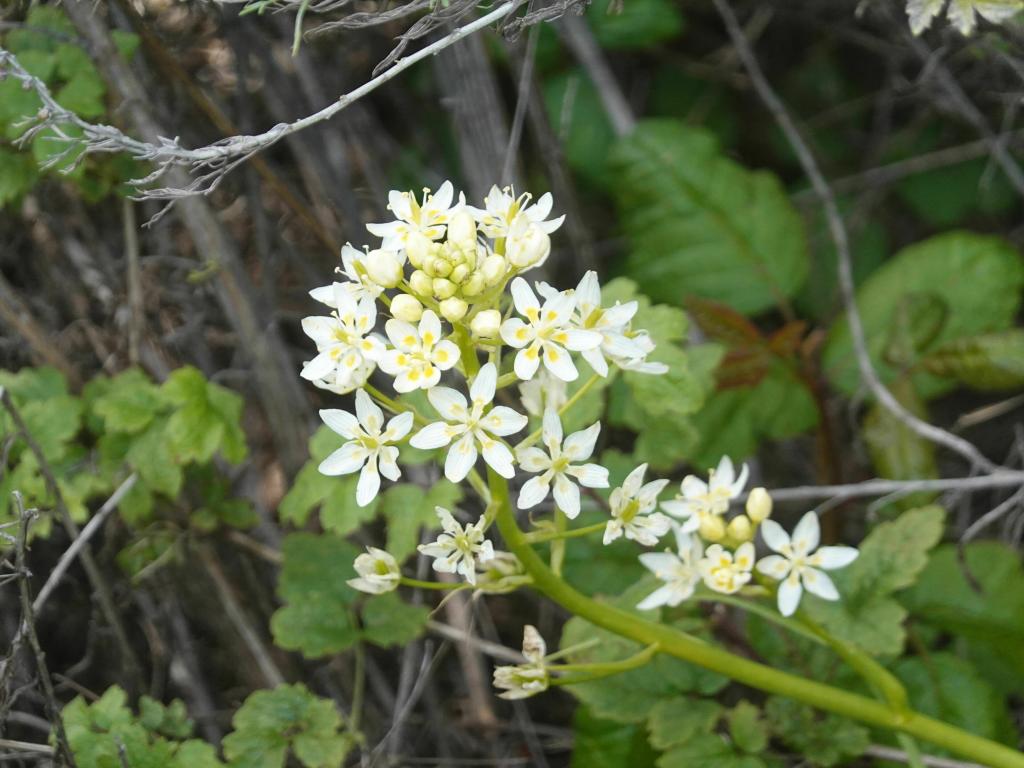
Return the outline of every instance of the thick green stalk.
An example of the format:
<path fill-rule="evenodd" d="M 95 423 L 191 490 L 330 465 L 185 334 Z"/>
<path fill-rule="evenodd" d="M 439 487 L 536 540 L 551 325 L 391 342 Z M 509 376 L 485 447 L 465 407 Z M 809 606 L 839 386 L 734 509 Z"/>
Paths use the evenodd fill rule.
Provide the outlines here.
<path fill-rule="evenodd" d="M 531 547 L 516 523 L 510 503 L 507 481 L 488 470 L 492 503 L 498 506 L 496 521 L 509 550 L 516 555 L 532 578 L 534 587 L 573 614 L 614 633 L 647 646 L 657 644 L 661 652 L 719 673 L 748 686 L 779 695 L 873 726 L 910 735 L 944 748 L 965 758 L 996 768 L 1024 768 L 1024 754 L 1010 748 L 911 710 L 901 711 L 869 698 L 772 668 L 726 651 L 666 625 L 644 619 L 634 614 L 586 597 L 553 573 Z"/>

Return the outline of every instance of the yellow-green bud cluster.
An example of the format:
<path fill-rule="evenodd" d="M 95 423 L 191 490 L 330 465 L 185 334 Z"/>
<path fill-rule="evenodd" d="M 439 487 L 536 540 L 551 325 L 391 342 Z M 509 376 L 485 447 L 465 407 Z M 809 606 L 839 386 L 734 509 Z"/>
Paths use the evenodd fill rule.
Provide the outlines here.
<path fill-rule="evenodd" d="M 487 290 L 498 284 L 507 276 L 508 265 L 504 257 L 495 254 L 477 240 L 476 225 L 469 213 L 461 211 L 454 215 L 448 227 L 446 240 L 434 242 L 423 236 L 412 236 L 407 246 L 407 253 L 414 270 L 409 279 L 409 283 L 414 293 L 421 298 L 437 300 L 443 317 L 454 323 L 465 316 L 471 303 Z"/>
<path fill-rule="evenodd" d="M 699 533 L 706 542 L 720 543 L 732 548 L 753 540 L 758 526 L 762 521 L 770 516 L 772 509 L 772 500 L 766 489 L 759 487 L 752 490 L 748 496 L 745 512 L 735 516 L 727 522 L 720 516 L 707 515 L 702 518 Z"/>

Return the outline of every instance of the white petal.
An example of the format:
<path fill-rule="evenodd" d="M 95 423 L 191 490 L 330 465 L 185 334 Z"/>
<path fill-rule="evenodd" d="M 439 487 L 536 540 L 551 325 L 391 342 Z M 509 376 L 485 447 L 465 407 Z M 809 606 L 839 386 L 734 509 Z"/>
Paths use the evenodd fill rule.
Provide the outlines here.
<path fill-rule="evenodd" d="M 448 444 L 451 442 L 452 436 L 449 424 L 442 422 L 435 422 L 424 427 L 410 439 L 410 444 L 414 447 L 420 449 L 427 450 L 439 448 Z"/>
<path fill-rule="evenodd" d="M 440 321 L 437 315 L 432 310 L 428 309 L 423 311 L 418 328 L 418 333 L 420 337 L 425 345 L 434 345 L 438 343 L 441 338 L 442 333 L 442 329 Z"/>
<path fill-rule="evenodd" d="M 531 478 L 523 485 L 518 496 L 517 505 L 518 509 L 528 509 L 534 507 L 546 498 L 550 490 L 550 486 L 542 474 Z"/>
<path fill-rule="evenodd" d="M 463 480 L 475 464 L 478 454 L 472 433 L 468 432 L 452 445 L 447 454 L 444 469 L 446 478 L 455 484 Z"/>
<path fill-rule="evenodd" d="M 549 342 L 544 344 L 542 355 L 545 367 L 556 377 L 567 382 L 575 381 L 579 374 L 568 351 L 559 345 Z"/>
<path fill-rule="evenodd" d="M 791 568 L 791 562 L 786 558 L 779 555 L 770 555 L 761 559 L 756 566 L 757 571 L 776 580 L 782 580 L 787 576 Z"/>
<path fill-rule="evenodd" d="M 542 433 L 543 441 L 553 455 L 562 448 L 563 430 L 560 417 L 557 410 L 551 407 L 545 409 L 542 421 Z"/>
<path fill-rule="evenodd" d="M 571 434 L 565 441 L 563 448 L 563 454 L 572 461 L 583 461 L 592 455 L 601 427 L 599 420 L 586 429 Z"/>
<path fill-rule="evenodd" d="M 681 484 L 681 492 L 684 497 L 691 498 L 707 494 L 709 489 L 707 484 L 702 480 L 694 475 L 687 475 L 683 480 Z"/>
<path fill-rule="evenodd" d="M 780 583 L 777 597 L 778 609 L 783 616 L 791 616 L 795 611 L 799 603 L 802 593 L 802 589 L 799 578 L 795 573 Z"/>
<path fill-rule="evenodd" d="M 399 452 L 397 448 L 393 446 L 386 446 L 381 448 L 378 458 L 379 465 L 378 466 L 380 474 L 393 481 L 398 481 L 401 476 L 401 472 L 397 462 Z"/>
<path fill-rule="evenodd" d="M 576 478 L 580 485 L 590 488 L 607 488 L 609 484 L 608 470 L 605 468 L 593 463 L 583 465 L 576 465 L 566 468 L 565 473 L 570 476 Z"/>
<path fill-rule="evenodd" d="M 337 320 L 333 317 L 319 316 L 310 316 L 305 318 L 301 321 L 301 325 L 304 332 L 319 345 L 330 342 L 334 337 L 334 331 L 338 324 Z"/>
<path fill-rule="evenodd" d="M 622 536 L 623 530 L 621 521 L 617 519 L 612 519 L 606 525 L 602 543 L 606 546 Z"/>
<path fill-rule="evenodd" d="M 569 350 L 578 351 L 590 349 L 594 349 L 600 346 L 603 340 L 602 334 L 595 331 L 575 329 L 569 329 L 565 331 L 566 338 L 565 345 Z"/>
<path fill-rule="evenodd" d="M 336 369 L 337 365 L 334 359 L 326 352 L 322 352 L 310 361 L 305 364 L 300 373 L 301 378 L 312 381 L 324 378 L 330 374 Z"/>
<path fill-rule="evenodd" d="M 516 310 L 523 316 L 527 316 L 530 309 L 535 309 L 539 310 L 540 306 L 538 301 L 534 293 L 530 288 L 526 280 L 521 277 L 516 277 L 511 284 L 510 290 Z"/>
<path fill-rule="evenodd" d="M 556 503 L 568 519 L 574 519 L 579 515 L 580 509 L 580 494 L 578 486 L 562 473 L 556 476 L 554 484 L 554 498 Z"/>
<path fill-rule="evenodd" d="M 413 352 L 417 351 L 420 345 L 420 341 L 417 330 L 414 326 L 407 322 L 393 318 L 388 320 L 385 324 L 385 331 L 392 344 L 399 350 L 405 352 Z"/>
<path fill-rule="evenodd" d="M 658 495 L 662 492 L 669 482 L 668 480 L 657 480 L 646 484 L 641 488 L 637 498 L 641 509 L 652 509 L 657 502 Z"/>
<path fill-rule="evenodd" d="M 840 569 L 850 564 L 858 557 L 859 553 L 857 549 L 851 547 L 839 546 L 826 546 L 818 549 L 811 559 L 813 565 L 828 570 Z"/>
<path fill-rule="evenodd" d="M 731 496 L 735 497 L 741 493 L 747 482 L 749 475 L 749 467 L 744 463 L 741 468 L 738 478 L 731 484 L 730 490 Z"/>
<path fill-rule="evenodd" d="M 679 499 L 667 500 L 661 503 L 661 509 L 668 514 L 679 519 L 685 519 L 696 520 L 699 527 L 699 521 L 691 504 L 685 500 Z"/>
<path fill-rule="evenodd" d="M 462 527 L 455 519 L 449 510 L 436 505 L 435 510 L 444 531 L 449 534 L 454 535 L 462 532 Z"/>
<path fill-rule="evenodd" d="M 600 347 L 581 352 L 581 356 L 591 367 L 595 373 L 603 377 L 607 377 L 609 369 L 607 362 L 602 352 Z"/>
<path fill-rule="evenodd" d="M 650 610 L 665 605 L 669 604 L 669 600 L 671 599 L 673 590 L 671 586 L 666 584 L 660 587 L 635 606 L 641 610 Z"/>
<path fill-rule="evenodd" d="M 389 443 L 393 443 L 402 439 L 408 434 L 412 427 L 414 422 L 414 418 L 412 413 L 407 411 L 393 417 L 388 423 L 387 427 L 382 436 L 382 440 Z"/>
<path fill-rule="evenodd" d="M 712 490 L 725 487 L 730 487 L 735 480 L 735 472 L 733 463 L 730 457 L 722 456 L 720 461 L 710 480 L 709 486 Z"/>
<path fill-rule="evenodd" d="M 494 363 L 487 363 L 480 368 L 470 387 L 470 399 L 475 403 L 482 403 L 486 404 L 493 401 L 496 389 L 497 375 L 497 371 Z"/>
<path fill-rule="evenodd" d="M 486 435 L 478 433 L 477 437 L 481 441 L 483 456 L 487 464 L 491 466 L 498 474 L 507 479 L 514 477 L 514 461 L 512 452 L 505 444 L 497 440 L 490 439 Z"/>
<path fill-rule="evenodd" d="M 337 409 L 325 409 L 319 411 L 319 415 L 326 425 L 333 431 L 349 440 L 356 439 L 360 433 L 358 422 L 355 416 L 348 412 Z"/>
<path fill-rule="evenodd" d="M 499 331 L 502 339 L 507 344 L 515 348 L 521 348 L 533 341 L 536 337 L 536 331 L 518 318 L 510 318 L 501 324 Z"/>
<path fill-rule="evenodd" d="M 357 442 L 349 442 L 325 458 L 318 467 L 320 473 L 330 476 L 334 476 L 352 473 L 362 467 L 368 456 L 367 450 Z"/>
<path fill-rule="evenodd" d="M 793 530 L 792 539 L 792 546 L 795 553 L 799 555 L 806 555 L 817 548 L 820 538 L 820 528 L 817 514 L 812 510 L 804 515 Z"/>
<path fill-rule="evenodd" d="M 514 362 L 514 371 L 517 377 L 525 381 L 532 379 L 539 367 L 542 354 L 541 346 L 535 342 L 528 347 L 519 351 L 516 356 Z"/>
<path fill-rule="evenodd" d="M 790 543 L 790 537 L 781 526 L 773 520 L 769 519 L 765 519 L 760 526 L 762 537 L 769 548 L 777 552 L 785 552 Z"/>
<path fill-rule="evenodd" d="M 454 366 L 460 358 L 461 354 L 459 348 L 453 342 L 446 340 L 441 340 L 435 347 L 431 355 L 431 362 L 438 368 L 442 370 L 448 370 Z"/>
<path fill-rule="evenodd" d="M 510 435 L 520 431 L 528 424 L 528 418 L 505 406 L 495 406 L 479 422 L 480 427 L 494 435 L 502 437 Z"/>
<path fill-rule="evenodd" d="M 378 493 L 380 486 L 380 476 L 378 473 L 376 465 L 376 457 L 371 457 L 362 470 L 357 484 L 356 499 L 357 503 L 360 507 L 364 507 L 369 504 Z"/>
<path fill-rule="evenodd" d="M 450 421 L 461 422 L 467 418 L 467 402 L 465 397 L 459 392 L 451 388 L 438 386 L 431 389 L 427 393 L 429 401 L 442 418 Z"/>
<path fill-rule="evenodd" d="M 834 601 L 839 599 L 839 594 L 834 584 L 829 576 L 822 571 L 809 567 L 805 567 L 801 573 L 803 585 L 809 592 L 823 599 Z"/>
<path fill-rule="evenodd" d="M 356 411 L 359 421 L 368 433 L 372 435 L 378 435 L 384 426 L 384 414 L 380 407 L 375 404 L 365 390 L 358 389 L 355 396 Z"/>
<path fill-rule="evenodd" d="M 669 552 L 647 552 L 639 555 L 639 560 L 643 566 L 659 578 L 663 580 L 667 580 L 679 565 L 680 561 L 677 556 Z"/>
<path fill-rule="evenodd" d="M 624 493 L 632 499 L 637 496 L 641 487 L 644 476 L 648 467 L 648 463 L 643 463 L 629 473 L 621 486 Z"/>
<path fill-rule="evenodd" d="M 528 447 L 517 451 L 516 457 L 521 468 L 528 472 L 537 473 L 545 471 L 551 466 L 551 461 L 547 454 L 539 448 L 535 447 Z"/>

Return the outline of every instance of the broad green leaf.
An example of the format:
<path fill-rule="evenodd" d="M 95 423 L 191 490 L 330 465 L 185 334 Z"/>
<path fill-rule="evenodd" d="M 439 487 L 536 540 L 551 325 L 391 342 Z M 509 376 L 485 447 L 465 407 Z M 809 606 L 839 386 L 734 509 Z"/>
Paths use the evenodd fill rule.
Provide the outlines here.
<path fill-rule="evenodd" d="M 294 755 L 299 764 L 308 768 L 334 768 L 343 764 L 345 757 L 354 745 L 354 738 L 345 731 L 342 719 L 332 701 L 315 696 L 302 683 L 258 691 L 249 696 L 233 717 L 234 731 L 223 739 L 224 752 L 231 765 L 240 768 L 284 768 L 289 755 Z"/>
<path fill-rule="evenodd" d="M 49 462 L 58 462 L 63 456 L 68 442 L 77 434 L 81 427 L 82 409 L 81 402 L 69 394 L 65 377 L 53 368 L 26 368 L 16 373 L 0 370 L 0 386 L 7 389 L 29 432 Z M 0 415 L 0 436 L 13 430 L 13 422 L 4 410 Z"/>
<path fill-rule="evenodd" d="M 110 431 L 136 433 L 144 429 L 165 405 L 158 389 L 141 370 L 133 368 L 121 373 L 109 380 L 102 393 L 93 399 L 91 405 L 94 412 L 104 420 L 105 429 Z"/>
<path fill-rule="evenodd" d="M 940 540 L 943 528 L 944 511 L 935 505 L 905 511 L 898 519 L 878 525 L 865 539 L 860 548 L 860 554 L 853 564 L 831 575 L 840 594 L 840 601 L 828 602 L 806 594 L 802 605 L 811 617 L 825 626 L 833 635 L 855 644 L 871 654 L 900 654 L 906 634 L 902 625 L 907 613 L 891 596 L 893 592 L 910 586 L 926 565 L 928 553 Z"/>
<path fill-rule="evenodd" d="M 237 463 L 244 459 L 247 449 L 240 421 L 243 404 L 240 396 L 212 382 L 208 382 L 198 370 L 189 365 L 173 372 L 162 386 L 162 396 L 178 407 L 168 422 L 168 434 L 175 451 L 183 459 L 206 463 L 218 449 L 230 462 Z"/>
<path fill-rule="evenodd" d="M 105 92 L 103 81 L 95 70 L 80 70 L 62 87 L 56 92 L 56 98 L 59 104 L 65 108 L 88 120 L 98 117 L 106 112 L 103 99 Z"/>
<path fill-rule="evenodd" d="M 173 451 L 172 440 L 169 434 L 169 420 L 160 419 L 151 423 L 147 429 L 132 441 L 126 457 L 129 463 L 151 489 L 173 498 L 177 497 L 183 481 L 183 471 L 178 457 Z"/>
<path fill-rule="evenodd" d="M 768 742 L 768 729 L 762 718 L 758 707 L 746 701 L 742 701 L 726 714 L 729 732 L 736 747 L 745 752 L 752 753 L 758 753 L 766 747 Z"/>
<path fill-rule="evenodd" d="M 0 207 L 8 203 L 18 200 L 33 187 L 37 179 L 37 169 L 32 159 L 27 153 L 11 151 L 5 148 L 0 148 Z M 3 94 L 0 90 L 0 100 L 4 99 Z"/>
<path fill-rule="evenodd" d="M 654 754 L 644 738 L 643 731 L 638 725 L 613 722 L 595 717 L 584 705 L 577 709 L 573 722 L 573 748 L 570 768 L 654 768 Z"/>
<path fill-rule="evenodd" d="M 942 345 L 921 361 L 923 367 L 935 375 L 954 379 L 972 388 L 985 391 L 1024 388 L 1024 330 L 1012 329 L 1003 332 L 970 337 L 952 341 Z"/>
<path fill-rule="evenodd" d="M 691 768 L 696 765 L 705 768 L 765 768 L 764 761 L 752 755 L 742 753 L 723 736 L 716 734 L 700 734 L 666 752 L 657 762 L 657 768 Z"/>
<path fill-rule="evenodd" d="M 425 606 L 409 604 L 403 601 L 395 592 L 372 597 L 367 600 L 362 609 L 363 638 L 372 643 L 384 647 L 407 644 L 420 635 L 430 614 L 430 609 Z"/>
<path fill-rule="evenodd" d="M 1011 325 L 1019 307 L 1024 277 L 1024 261 L 1010 245 L 1001 239 L 964 232 L 953 232 L 934 237 L 903 249 L 867 279 L 857 292 L 857 302 L 873 364 L 885 381 L 891 379 L 896 373 L 882 358 L 895 312 L 908 293 L 931 293 L 942 299 L 949 310 L 947 321 L 933 343 L 932 348 L 951 340 L 1004 329 Z M 823 366 L 832 383 L 844 393 L 853 394 L 861 385 L 847 321 L 844 316 L 832 327 L 823 355 Z M 927 398 L 949 389 L 950 385 L 924 372 L 914 375 L 915 389 Z"/>
<path fill-rule="evenodd" d="M 660 749 L 666 749 L 689 740 L 699 734 L 710 733 L 724 712 L 724 708 L 716 701 L 691 697 L 680 697 L 675 699 L 663 699 L 649 711 L 647 724 L 651 746 Z"/>
<path fill-rule="evenodd" d="M 773 733 L 785 743 L 813 765 L 827 768 L 862 754 L 870 744 L 870 737 L 867 729 L 846 719 L 830 714 L 820 714 L 809 707 L 789 699 L 773 696 L 766 701 L 765 712 Z"/>
<path fill-rule="evenodd" d="M 937 230 L 958 226 L 968 215 L 976 211 L 991 216 L 1004 214 L 1011 210 L 1016 201 L 1016 194 L 1002 173 L 990 173 L 987 158 L 979 158 L 954 165 L 927 170 L 909 176 L 898 183 L 895 188 L 898 195 L 907 202 L 917 216 Z"/>
<path fill-rule="evenodd" d="M 611 0 L 598 0 L 587 9 L 587 17 L 595 37 L 602 48 L 610 50 L 625 49 L 644 49 L 678 36 L 683 29 L 683 18 L 677 6 L 668 0 L 631 0 L 625 3 L 616 3 Z"/>
<path fill-rule="evenodd" d="M 883 356 L 886 362 L 898 369 L 912 367 L 917 361 L 920 350 L 927 348 L 937 337 L 945 324 L 948 314 L 948 307 L 942 298 L 930 293 L 906 293 L 894 311 L 893 318 Z"/>
<path fill-rule="evenodd" d="M 293 533 L 285 538 L 282 548 L 283 563 L 277 590 L 285 605 L 274 613 L 270 623 L 275 643 L 286 650 L 300 650 L 306 657 L 314 658 L 341 651 L 349 647 L 358 639 L 359 631 L 352 621 L 351 608 L 357 594 L 345 581 L 355 577 L 353 562 L 358 553 L 354 546 L 337 536 L 330 534 Z"/>
<path fill-rule="evenodd" d="M 652 299 L 679 305 L 688 294 L 721 300 L 748 314 L 767 309 L 798 292 L 807 274 L 808 260 L 803 224 L 775 177 L 766 172 L 751 172 L 722 155 L 715 140 L 708 132 L 666 120 L 644 121 L 612 150 L 612 164 L 617 175 L 615 190 L 625 231 L 633 248 L 626 262 L 626 271 Z"/>

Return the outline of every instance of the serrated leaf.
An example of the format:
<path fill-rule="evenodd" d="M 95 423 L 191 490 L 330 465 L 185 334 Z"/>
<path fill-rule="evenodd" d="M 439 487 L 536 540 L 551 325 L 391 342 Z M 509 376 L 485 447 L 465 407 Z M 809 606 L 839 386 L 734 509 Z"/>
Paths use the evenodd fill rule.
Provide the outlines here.
<path fill-rule="evenodd" d="M 91 407 L 96 414 L 103 419 L 105 429 L 114 432 L 137 433 L 146 427 L 165 404 L 158 389 L 141 370 L 133 368 L 125 371 L 110 379 L 103 392 L 92 400 Z"/>
<path fill-rule="evenodd" d="M 696 765 L 705 768 L 765 768 L 765 763 L 760 758 L 739 752 L 723 736 L 715 734 L 698 735 L 679 746 L 674 747 L 663 755 L 657 762 L 657 768 L 691 768 Z"/>
<path fill-rule="evenodd" d="M 984 391 L 1024 388 L 1024 330 L 1012 329 L 1003 332 L 970 337 L 949 342 L 937 348 L 920 362 L 923 367 L 935 375 L 954 379 L 972 388 Z"/>
<path fill-rule="evenodd" d="M 173 498 L 177 497 L 183 481 L 183 471 L 177 455 L 172 451 L 172 442 L 168 432 L 169 422 L 163 418 L 151 423 L 148 428 L 132 441 L 126 457 L 128 462 L 151 489 Z"/>
<path fill-rule="evenodd" d="M 1005 329 L 1011 325 L 1020 305 L 1021 290 L 1024 285 L 1024 263 L 1016 251 L 1002 239 L 963 232 L 953 232 L 937 236 L 903 249 L 867 279 L 857 292 L 857 301 L 872 362 L 884 380 L 889 381 L 896 373 L 882 357 L 895 311 L 908 293 L 929 293 L 940 297 L 949 309 L 948 319 L 931 346 L 936 346 L 952 340 Z M 823 365 L 830 380 L 842 393 L 853 394 L 861 385 L 846 318 L 842 318 L 832 327 L 823 355 Z M 949 389 L 951 384 L 926 373 L 914 375 L 915 389 L 927 399 Z"/>
<path fill-rule="evenodd" d="M 207 462 L 218 449 L 233 463 L 238 463 L 244 458 L 247 450 L 240 422 L 243 403 L 240 396 L 212 382 L 208 382 L 198 370 L 189 365 L 172 372 L 161 388 L 162 395 L 177 407 L 167 424 L 168 436 L 177 455 L 187 461 Z"/>
<path fill-rule="evenodd" d="M 769 733 L 766 723 L 762 720 L 760 708 L 746 701 L 740 701 L 726 716 L 730 735 L 736 747 L 745 752 L 752 753 L 759 753 L 767 746 Z"/>
<path fill-rule="evenodd" d="M 283 563 L 278 582 L 278 595 L 286 604 L 272 616 L 271 627 L 275 643 L 286 650 L 298 650 L 308 657 L 314 658 L 341 651 L 351 646 L 358 639 L 359 631 L 351 619 L 351 607 L 358 593 L 345 582 L 355 576 L 353 562 L 358 553 L 353 545 L 332 534 L 293 533 L 285 538 L 282 548 Z"/>
<path fill-rule="evenodd" d="M 62 87 L 55 93 L 55 98 L 61 106 L 85 119 L 93 119 L 105 113 L 105 106 L 103 100 L 105 89 L 103 82 L 96 71 L 80 70 Z"/>
<path fill-rule="evenodd" d="M 408 644 L 421 634 L 430 615 L 430 609 L 424 606 L 405 603 L 395 592 L 369 598 L 365 603 L 362 610 L 363 638 L 374 644 L 383 647 Z"/>
<path fill-rule="evenodd" d="M 849 566 L 834 573 L 832 577 L 840 594 L 840 601 L 830 603 L 806 594 L 802 606 L 812 618 L 822 624 L 835 636 L 852 643 L 872 654 L 899 654 L 903 648 L 905 633 L 903 626 L 906 612 L 891 596 L 893 592 L 910 586 L 926 565 L 928 553 L 941 539 L 945 511 L 935 505 L 906 511 L 896 520 L 880 524 L 865 539 L 860 548 L 860 556 Z"/>
<path fill-rule="evenodd" d="M 830 714 L 819 714 L 809 707 L 789 699 L 773 696 L 765 702 L 765 713 L 774 734 L 812 764 L 826 768 L 862 754 L 870 744 L 870 736 L 867 729 L 846 719 Z"/>
<path fill-rule="evenodd" d="M 724 708 L 714 700 L 697 699 L 690 697 L 679 698 L 662 700 L 651 709 L 648 715 L 647 725 L 651 745 L 658 749 L 666 749 L 689 740 L 699 734 L 710 733 L 724 712 Z"/>
<path fill-rule="evenodd" d="M 289 754 L 293 754 L 300 764 L 309 768 L 332 768 L 341 765 L 354 744 L 351 735 L 345 732 L 342 719 L 333 702 L 315 696 L 302 683 L 258 691 L 249 696 L 233 718 L 234 731 L 223 739 L 224 751 L 232 766 L 239 768 L 283 768 Z"/>
<path fill-rule="evenodd" d="M 639 123 L 635 131 L 612 148 L 612 163 L 617 176 L 615 190 L 624 228 L 633 246 L 625 268 L 647 294 L 656 300 L 679 305 L 687 293 L 723 301 L 741 312 L 754 313 L 775 306 L 780 297 L 793 297 L 807 276 L 808 256 L 803 224 L 775 176 L 768 173 L 748 171 L 723 155 L 711 133 L 672 121 L 650 120 Z"/>
<path fill-rule="evenodd" d="M 585 706 L 577 708 L 573 721 L 573 748 L 570 768 L 654 768 L 654 754 L 644 738 L 642 729 L 638 725 L 617 723 L 595 717 Z"/>

